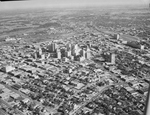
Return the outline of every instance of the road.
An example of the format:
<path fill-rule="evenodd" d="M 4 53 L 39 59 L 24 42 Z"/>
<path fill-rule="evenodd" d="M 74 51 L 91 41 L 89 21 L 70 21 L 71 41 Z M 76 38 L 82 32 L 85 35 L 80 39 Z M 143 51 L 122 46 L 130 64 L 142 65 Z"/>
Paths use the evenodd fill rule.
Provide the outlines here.
<path fill-rule="evenodd" d="M 112 86 L 113 85 L 110 85 L 102 87 L 100 91 L 90 99 L 85 102 L 82 103 L 81 106 L 80 106 L 76 109 L 74 111 L 70 112 L 70 115 L 74 115 L 77 111 L 78 113 L 78 110 L 82 109 L 84 106 L 93 100 L 94 100 L 100 96 L 102 92 L 103 92 Z"/>
<path fill-rule="evenodd" d="M 0 115 L 7 115 L 7 113 L 3 112 L 5 111 L 0 110 Z"/>
<path fill-rule="evenodd" d="M 7 114 L 4 110 L 0 109 L 0 115 L 7 115 Z"/>
<path fill-rule="evenodd" d="M 90 99 L 85 102 L 82 103 L 81 106 L 80 106 L 76 109 L 70 112 L 70 115 L 74 115 L 76 112 L 82 108 L 87 104 L 93 100 L 94 100 L 100 96 L 102 92 L 106 90 L 112 86 L 112 85 L 107 85 L 109 86 L 105 86 L 101 88 L 97 94 Z M 109 72 L 111 76 L 108 77 L 111 78 L 115 78 L 120 82 L 115 84 L 114 85 L 117 86 L 115 85 L 122 86 L 120 85 L 127 86 L 129 85 L 125 82 L 124 82 L 115 76 L 117 76 L 117 74 L 115 74 L 107 70 L 107 72 Z M 86 86 L 87 87 L 95 84 L 93 83 Z M 104 78 L 101 79 L 102 81 L 106 79 Z M 85 89 L 85 88 L 84 87 L 84 89 Z"/>
<path fill-rule="evenodd" d="M 51 108 L 43 106 L 41 103 L 35 100 L 31 100 L 33 99 L 31 98 L 23 93 L 22 93 L 19 91 L 12 88 L 8 85 L 6 84 L 1 84 L 3 85 L 7 88 L 16 93 L 20 95 L 25 98 L 28 98 L 31 102 L 35 102 L 37 106 L 38 104 L 40 107 L 44 107 L 47 111 L 51 113 Z"/>
<path fill-rule="evenodd" d="M 5 101 L 1 99 L 0 98 L 0 103 L 2 103 L 8 107 L 11 108 L 13 107 L 10 105 Z M 16 109 L 14 109 L 16 113 L 19 113 L 21 115 L 26 115 L 24 114 L 20 111 L 21 110 Z"/>
<path fill-rule="evenodd" d="M 128 85 L 128 84 L 124 82 L 125 83 L 120 82 L 122 83 L 119 83 L 108 85 L 100 88 L 102 89 L 99 89 L 99 92 L 90 99 L 85 102 L 82 103 L 81 106 L 80 106 L 76 109 L 71 112 L 70 111 L 70 115 L 75 115 L 75 113 L 76 113 L 81 109 L 87 104 L 92 101 L 98 98 L 99 98 L 99 97 L 101 94 L 102 93 L 106 90 L 113 86 L 113 85 L 117 86 L 116 85 L 120 86 L 123 85 Z"/>
<path fill-rule="evenodd" d="M 48 107 L 43 106 L 40 102 L 32 100 L 31 98 L 17 90 L 14 89 L 9 86 L 10 85 L 3 84 L 5 87 L 13 91 L 13 92 L 17 92 L 16 93 L 21 95 L 23 97 L 27 98 L 36 103 L 36 104 L 41 106 L 42 107 L 46 108 L 46 110 L 50 112 L 51 111 L 52 111 L 54 110 Z M 97 97 L 104 91 L 108 89 L 111 85 L 107 86 L 104 86 L 97 94 L 87 101 L 85 103 L 84 101 L 82 105 L 81 103 L 81 106 L 77 108 L 77 109 L 70 113 L 72 114 L 69 115 L 72 115 L 77 112 L 77 111 L 83 107 L 88 103 L 92 101 L 93 99 L 97 99 L 95 98 Z M 113 85 L 118 85 L 121 86 L 119 85 L 127 86 L 129 85 L 125 82 L 124 82 L 115 76 L 119 75 L 117 74 L 115 74 L 107 70 L 110 74 L 111 76 L 109 77 L 117 79 L 119 82 L 119 83 Z M 82 91 L 88 87 L 89 87 L 96 84 L 96 82 L 92 83 L 91 83 L 87 85 L 83 88 L 75 93 L 73 96 L 74 96 L 78 95 L 76 94 Z M 68 98 L 70 99 L 73 97 L 71 96 Z M 103 81 L 105 78 L 100 79 Z M 60 106 L 56 107 L 55 109 L 59 107 Z M 63 101 L 62 103 L 59 105 L 62 105 Z M 38 88 L 40 88 L 39 86 Z"/>

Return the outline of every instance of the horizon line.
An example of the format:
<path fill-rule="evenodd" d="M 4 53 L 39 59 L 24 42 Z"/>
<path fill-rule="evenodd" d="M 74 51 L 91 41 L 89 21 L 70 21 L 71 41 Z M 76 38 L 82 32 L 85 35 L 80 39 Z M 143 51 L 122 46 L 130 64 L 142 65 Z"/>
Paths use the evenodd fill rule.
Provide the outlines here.
<path fill-rule="evenodd" d="M 127 7 L 125 8 L 130 7 L 138 7 L 136 6 L 148 8 L 150 7 L 145 7 L 150 5 L 148 4 L 149 5 L 145 4 L 96 4 L 98 5 L 95 4 L 93 5 L 81 5 L 67 6 L 51 6 L 41 7 L 43 6 L 36 7 L 32 7 L 24 8 L 26 7 L 18 8 L 13 8 L 15 9 L 12 8 L 8 9 L 4 9 L 0 10 L 0 12 L 5 11 L 9 11 L 24 10 L 28 10 L 32 9 L 30 10 L 37 9 L 64 9 L 62 8 L 67 9 L 65 8 L 69 9 L 72 8 L 70 9 L 77 8 L 90 8 L 88 7 L 94 8 L 95 7 L 96 8 L 100 6 L 101 7 L 108 7 L 112 8 L 113 7 L 117 7 L 121 6 L 123 8 Z"/>

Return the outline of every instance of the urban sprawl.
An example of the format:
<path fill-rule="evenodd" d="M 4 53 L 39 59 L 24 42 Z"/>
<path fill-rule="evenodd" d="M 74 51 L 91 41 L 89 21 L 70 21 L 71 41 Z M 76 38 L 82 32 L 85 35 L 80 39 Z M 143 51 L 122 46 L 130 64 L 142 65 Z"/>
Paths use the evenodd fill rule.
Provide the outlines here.
<path fill-rule="evenodd" d="M 133 28 L 128 30 L 124 28 L 124 31 L 112 32 L 114 28 L 110 29 L 104 27 L 98 28 L 91 21 L 85 29 L 81 29 L 82 33 L 61 39 L 53 40 L 48 40 L 36 43 L 29 43 L 20 38 L 15 38 L 7 37 L 4 42 L 10 42 L 23 43 L 23 45 L 5 45 L 0 47 L 0 115 L 143 115 L 145 110 L 147 96 L 150 78 L 150 50 L 149 52 L 150 45 L 148 39 L 141 39 L 135 35 L 145 30 L 137 30 Z M 50 29 L 54 31 L 58 29 L 52 28 Z M 105 29 L 106 31 L 101 31 Z"/>

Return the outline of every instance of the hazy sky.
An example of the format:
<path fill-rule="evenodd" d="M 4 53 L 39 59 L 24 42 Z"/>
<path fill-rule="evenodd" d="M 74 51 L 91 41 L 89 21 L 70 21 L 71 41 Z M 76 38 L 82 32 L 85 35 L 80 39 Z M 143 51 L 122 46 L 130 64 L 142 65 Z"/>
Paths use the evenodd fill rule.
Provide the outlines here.
<path fill-rule="evenodd" d="M 110 5 L 125 4 L 125 5 L 132 4 L 148 4 L 150 1 L 150 0 L 30 0 L 26 1 L 22 1 L 18 2 L 20 1 L 10 2 L 0 2 L 0 10 L 9 9 L 13 9 L 28 8 L 45 7 L 66 7 L 70 6 L 68 7 L 78 6 L 82 6 L 99 5 Z"/>

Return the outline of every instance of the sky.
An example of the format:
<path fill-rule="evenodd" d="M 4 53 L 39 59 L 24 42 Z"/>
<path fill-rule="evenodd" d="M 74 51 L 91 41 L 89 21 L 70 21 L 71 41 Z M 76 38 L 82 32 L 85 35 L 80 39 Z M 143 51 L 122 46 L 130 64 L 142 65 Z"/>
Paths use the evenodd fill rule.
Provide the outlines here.
<path fill-rule="evenodd" d="M 150 3 L 150 0 L 28 0 L 26 1 L 21 1 L 5 2 L 0 2 L 0 10 L 5 10 L 20 9 L 25 8 L 23 9 L 34 8 L 39 8 L 56 7 L 66 7 L 83 6 L 88 6 L 97 5 L 95 6 L 104 5 L 124 5 L 141 4 L 146 4 Z"/>

